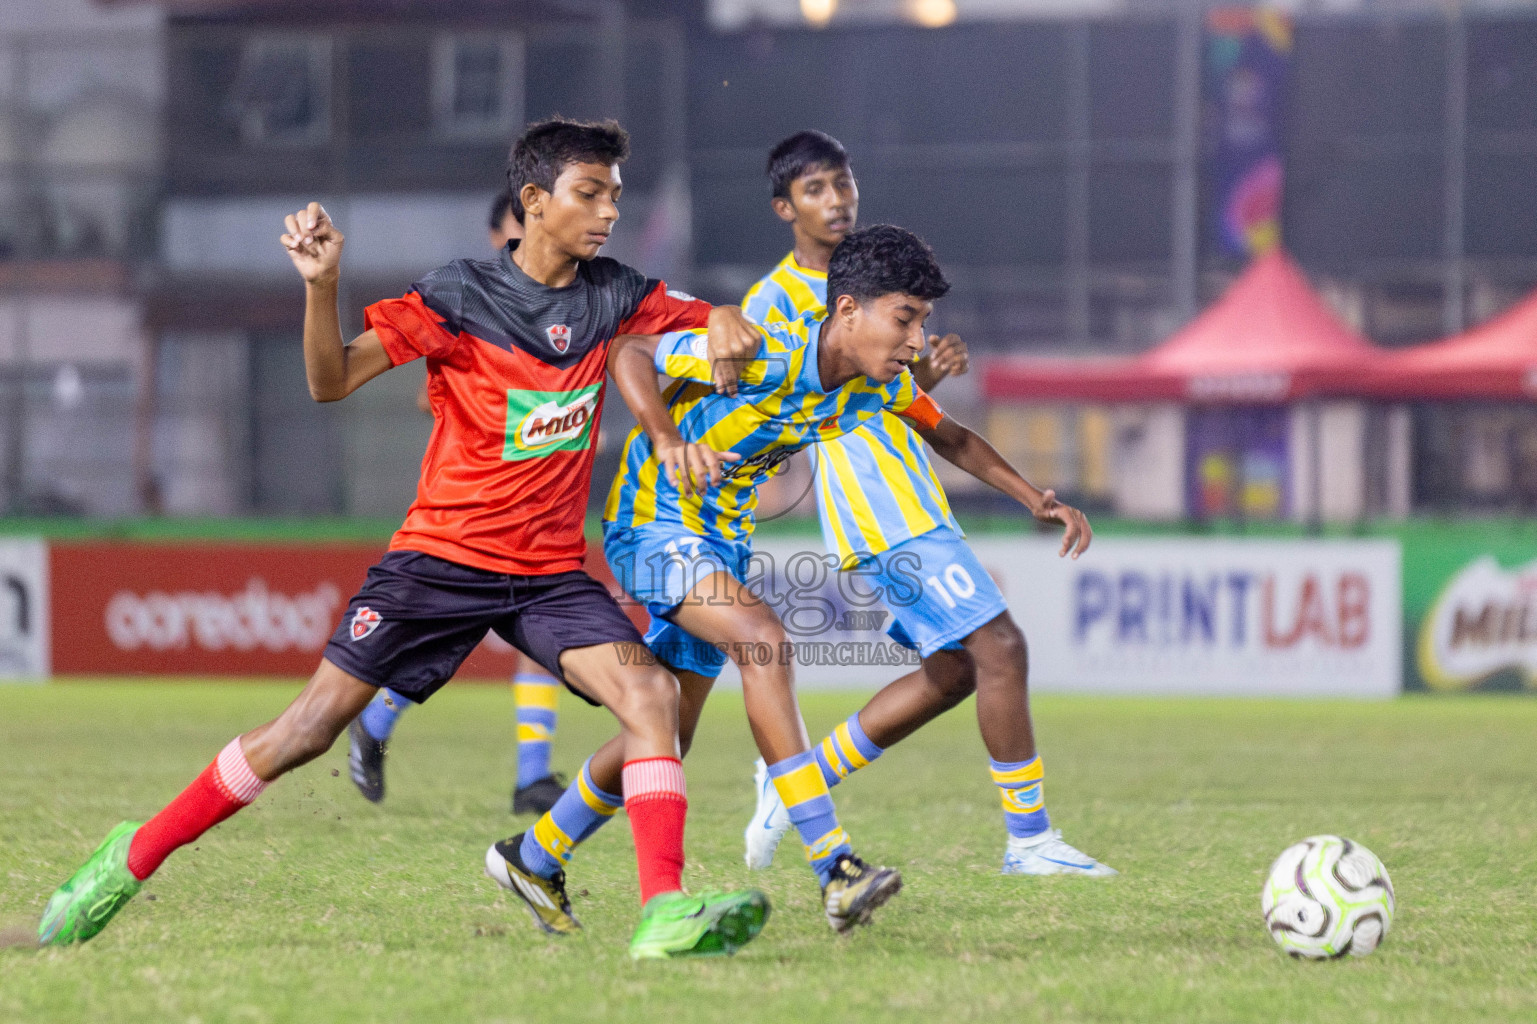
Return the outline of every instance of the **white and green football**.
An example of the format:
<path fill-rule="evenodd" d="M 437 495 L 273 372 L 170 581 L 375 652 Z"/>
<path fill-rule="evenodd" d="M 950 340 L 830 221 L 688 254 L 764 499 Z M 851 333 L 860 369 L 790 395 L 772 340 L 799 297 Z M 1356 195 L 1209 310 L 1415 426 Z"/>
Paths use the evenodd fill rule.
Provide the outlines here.
<path fill-rule="evenodd" d="M 1309 837 L 1285 849 L 1272 866 L 1262 892 L 1262 912 L 1267 928 L 1280 947 L 1293 957 L 1312 959 L 1338 958 L 1345 955 L 1364 956 L 1376 949 L 1390 928 L 1395 906 L 1393 887 L 1383 863 L 1364 846 L 1332 834 Z"/>

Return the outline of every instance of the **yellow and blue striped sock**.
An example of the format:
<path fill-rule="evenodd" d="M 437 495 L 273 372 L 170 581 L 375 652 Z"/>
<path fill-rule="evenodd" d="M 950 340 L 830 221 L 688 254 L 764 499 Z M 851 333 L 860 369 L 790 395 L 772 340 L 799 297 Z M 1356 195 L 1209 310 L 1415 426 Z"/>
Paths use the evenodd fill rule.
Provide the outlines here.
<path fill-rule="evenodd" d="M 1049 817 L 1045 808 L 1043 785 L 1044 773 L 1041 759 L 1038 755 L 1029 761 L 1015 762 L 990 761 L 991 773 L 994 782 L 999 788 L 1007 830 L 1011 837 L 1022 838 L 1040 834 L 1050 827 Z"/>
<path fill-rule="evenodd" d="M 389 740 L 401 714 L 415 703 L 387 688 L 382 688 L 374 697 L 360 715 L 361 724 L 370 737 L 381 743 Z"/>
<path fill-rule="evenodd" d="M 827 784 L 812 752 L 806 751 L 768 766 L 768 771 L 777 791 L 802 839 L 807 857 L 821 884 L 826 886 L 839 857 L 852 853 L 849 838 L 839 824 Z"/>
<path fill-rule="evenodd" d="M 590 758 L 550 811 L 543 815 L 525 835 L 520 850 L 524 864 L 541 877 L 550 878 L 568 862 L 575 847 L 587 839 L 612 817 L 623 804 L 623 797 L 600 790 L 591 779 Z"/>
<path fill-rule="evenodd" d="M 883 754 L 883 749 L 875 745 L 864 732 L 857 713 L 837 727 L 813 749 L 813 753 L 822 771 L 823 777 L 829 787 L 835 786 L 850 774 L 867 766 Z"/>
<path fill-rule="evenodd" d="M 549 776 L 551 747 L 557 724 L 559 681 L 545 672 L 519 672 L 513 676 L 513 687 L 517 710 L 518 760 L 517 784 L 520 789 Z"/>

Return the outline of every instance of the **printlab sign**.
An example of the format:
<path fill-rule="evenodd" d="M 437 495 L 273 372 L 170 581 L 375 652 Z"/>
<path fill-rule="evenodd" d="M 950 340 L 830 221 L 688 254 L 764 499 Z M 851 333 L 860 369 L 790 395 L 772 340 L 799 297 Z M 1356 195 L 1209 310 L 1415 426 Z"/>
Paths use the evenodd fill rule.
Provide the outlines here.
<path fill-rule="evenodd" d="M 986 565 L 1000 577 L 1013 613 L 1030 641 L 1032 686 L 1041 690 L 1168 694 L 1387 697 L 1402 688 L 1400 548 L 1394 541 L 1270 541 L 1102 538 L 1077 562 L 1057 558 L 1055 543 L 979 541 L 974 547 Z"/>
<path fill-rule="evenodd" d="M 973 538 L 972 547 L 999 586 L 1029 645 L 1031 688 L 1038 691 L 1164 694 L 1390 696 L 1402 688 L 1400 549 L 1394 541 L 1261 541 L 1182 539 L 1099 539 L 1077 562 L 1057 557 L 1058 541 L 1031 535 L 1017 539 Z M 889 640 L 890 600 L 870 599 L 880 588 L 868 575 L 833 572 L 818 543 L 771 540 L 759 544 L 749 585 L 779 612 L 794 650 L 798 686 L 880 686 L 917 668 L 917 657 Z M 965 583 L 951 565 L 908 566 L 908 600 L 932 580 Z M 736 670 L 729 664 L 722 681 L 736 681 Z"/>

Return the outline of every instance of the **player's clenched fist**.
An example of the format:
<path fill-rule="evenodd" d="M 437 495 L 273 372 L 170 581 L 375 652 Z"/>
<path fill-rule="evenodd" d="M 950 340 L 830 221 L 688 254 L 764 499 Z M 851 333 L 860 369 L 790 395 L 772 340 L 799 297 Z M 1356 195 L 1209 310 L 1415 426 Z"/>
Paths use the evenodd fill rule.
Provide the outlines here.
<path fill-rule="evenodd" d="M 295 266 L 305 281 L 312 284 L 335 280 L 338 274 L 344 237 L 331 220 L 319 202 L 311 202 L 306 208 L 285 218 L 285 232 L 280 239 Z"/>
<path fill-rule="evenodd" d="M 763 343 L 763 337 L 756 326 L 748 320 L 738 306 L 717 306 L 710 312 L 707 335 L 707 350 L 717 393 L 736 395 L 737 382 L 747 363 L 757 356 Z"/>
<path fill-rule="evenodd" d="M 926 356 L 939 380 L 949 376 L 960 376 L 966 374 L 969 368 L 969 354 L 966 344 L 958 335 L 951 333 L 942 337 L 931 335 L 929 339 L 929 351 Z"/>
<path fill-rule="evenodd" d="M 927 349 L 912 365 L 911 371 L 915 382 L 925 391 L 930 390 L 947 377 L 964 375 L 969 370 L 969 358 L 966 343 L 954 333 L 943 336 L 929 335 Z"/>

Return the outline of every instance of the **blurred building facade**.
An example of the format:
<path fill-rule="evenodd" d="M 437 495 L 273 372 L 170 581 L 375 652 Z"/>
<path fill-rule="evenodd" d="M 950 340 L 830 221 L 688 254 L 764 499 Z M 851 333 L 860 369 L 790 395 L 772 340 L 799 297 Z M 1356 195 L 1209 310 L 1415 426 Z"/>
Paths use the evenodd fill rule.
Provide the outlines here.
<path fill-rule="evenodd" d="M 344 325 L 361 329 L 360 309 L 452 257 L 484 254 L 486 208 L 519 125 L 545 115 L 620 116 L 634 136 L 624 211 L 611 253 L 716 301 L 732 301 L 786 250 L 787 234 L 768 209 L 764 157 L 772 142 L 806 126 L 828 130 L 849 146 L 862 187 L 862 221 L 909 225 L 934 245 L 955 284 L 934 325 L 965 335 L 975 352 L 1133 353 L 1169 336 L 1229 285 L 1246 262 L 1214 241 L 1208 4 L 1155 0 L 719 0 L 671 3 L 354 0 L 319 7 L 287 1 L 37 4 L 32 16 L 1 15 L 0 204 L 0 357 L 6 390 L 4 495 L 8 508 L 119 514 L 399 513 L 409 500 L 427 427 L 411 403 L 421 369 L 395 371 L 341 405 L 315 406 L 302 387 L 302 292 L 276 240 L 283 215 L 319 197 L 348 234 Z M 1381 345 L 1419 343 L 1488 318 L 1537 284 L 1537 4 L 1500 2 L 1445 5 L 1402 0 L 1290 3 L 1283 103 L 1275 123 L 1285 172 L 1278 234 L 1343 320 Z M 1522 478 L 1529 408 L 1437 405 L 1414 409 L 1414 507 L 1459 506 L 1475 472 L 1483 509 L 1520 507 L 1520 495 L 1487 482 Z M 1065 404 L 988 422 L 1040 480 L 1113 508 L 1114 427 L 1100 410 Z M 975 384 L 956 381 L 945 403 L 980 423 Z"/>
<path fill-rule="evenodd" d="M 144 505 L 136 483 L 148 453 L 137 446 L 147 372 L 141 280 L 155 262 L 155 227 L 160 191 L 160 109 L 164 93 L 161 16 L 156 9 L 105 10 L 84 0 L 15 0 L 0 10 L 0 410 L 0 504 L 11 511 L 126 516 Z"/>
<path fill-rule="evenodd" d="M 344 404 L 317 406 L 302 387 L 302 288 L 277 240 L 284 216 L 319 198 L 347 235 L 342 305 L 345 331 L 361 330 L 364 305 L 403 292 L 425 271 L 460 256 L 490 256 L 486 227 L 492 196 L 502 186 L 509 144 L 527 120 L 559 112 L 574 117 L 620 116 L 637 135 L 636 156 L 625 168 L 628 218 L 614 241 L 615 254 L 675 275 L 687 270 L 687 190 L 682 121 L 683 34 L 665 21 L 630 19 L 618 4 L 577 7 L 499 3 L 342 4 L 319 13 L 301 4 L 181 4 L 166 30 L 170 95 L 160 271 L 149 298 L 149 326 L 156 345 L 154 469 L 167 513 L 402 514 L 412 495 L 429 424 L 414 406 L 422 366 L 392 372 Z"/>

